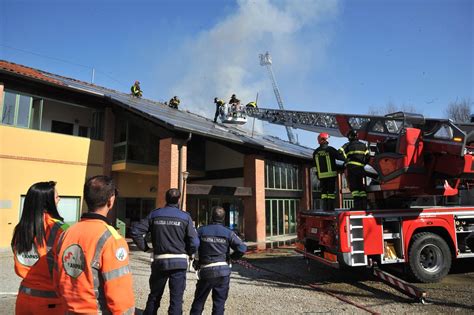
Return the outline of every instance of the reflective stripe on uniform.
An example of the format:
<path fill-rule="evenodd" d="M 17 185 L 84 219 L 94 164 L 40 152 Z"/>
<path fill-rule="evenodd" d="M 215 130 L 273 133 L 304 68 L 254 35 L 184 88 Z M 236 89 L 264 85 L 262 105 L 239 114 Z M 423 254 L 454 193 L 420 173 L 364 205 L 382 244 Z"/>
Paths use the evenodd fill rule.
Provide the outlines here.
<path fill-rule="evenodd" d="M 352 191 L 351 194 L 353 197 L 359 197 L 359 191 Z"/>
<path fill-rule="evenodd" d="M 109 281 L 116 278 L 123 276 L 130 273 L 130 269 L 128 265 L 106 272 L 102 273 L 102 276 L 105 281 Z"/>
<path fill-rule="evenodd" d="M 51 277 L 52 277 L 53 273 L 53 269 L 55 264 L 54 259 L 52 248 L 54 246 L 54 242 L 56 239 L 57 233 L 60 228 L 64 230 L 63 226 L 67 224 L 65 224 L 59 220 L 53 219 L 55 223 L 52 227 L 48 238 L 46 243 L 47 247 L 47 251 L 46 258 L 49 272 Z"/>
<path fill-rule="evenodd" d="M 123 312 L 123 315 L 131 315 L 135 314 L 135 307 L 132 307 L 127 310 Z"/>
<path fill-rule="evenodd" d="M 111 234 L 116 240 L 122 238 L 120 234 L 119 234 L 115 228 L 107 224 L 106 225 L 107 228 Z"/>
<path fill-rule="evenodd" d="M 212 263 L 200 266 L 201 269 L 213 267 L 222 266 L 228 266 L 228 263 L 226 262 L 214 262 L 216 263 Z"/>
<path fill-rule="evenodd" d="M 350 161 L 345 164 L 350 164 L 358 166 L 360 166 L 364 167 L 365 165 L 365 164 L 358 162 L 354 161 Z"/>
<path fill-rule="evenodd" d="M 339 150 L 340 152 L 341 150 L 341 152 L 347 160 L 347 156 L 343 147 L 342 146 Z"/>
<path fill-rule="evenodd" d="M 359 191 L 359 197 L 367 197 L 367 193 L 364 191 Z"/>
<path fill-rule="evenodd" d="M 355 151 L 351 151 L 347 152 L 347 155 L 360 154 L 364 155 L 369 154 L 369 151 L 368 150 L 364 151 L 360 151 L 356 150 Z"/>
<path fill-rule="evenodd" d="M 336 195 L 334 194 L 327 194 L 327 199 L 335 199 L 336 197 Z"/>
<path fill-rule="evenodd" d="M 328 197 L 328 195 L 326 194 L 321 194 L 321 199 L 327 199 Z"/>
<path fill-rule="evenodd" d="M 103 290 L 103 285 L 102 287 L 99 275 L 100 261 L 100 255 L 104 246 L 106 242 L 112 235 L 111 230 L 107 229 L 98 240 L 97 244 L 91 264 L 91 269 L 93 277 L 94 291 L 97 302 L 97 309 L 100 311 L 107 310 L 107 307 L 105 298 L 105 294 Z"/>
<path fill-rule="evenodd" d="M 154 255 L 154 259 L 164 259 L 179 258 L 183 258 L 187 259 L 188 257 L 188 255 L 186 254 L 163 254 L 159 255 Z"/>
<path fill-rule="evenodd" d="M 49 291 L 33 289 L 20 285 L 19 292 L 21 292 L 31 296 L 47 298 L 56 298 L 58 297 L 55 291 Z"/>

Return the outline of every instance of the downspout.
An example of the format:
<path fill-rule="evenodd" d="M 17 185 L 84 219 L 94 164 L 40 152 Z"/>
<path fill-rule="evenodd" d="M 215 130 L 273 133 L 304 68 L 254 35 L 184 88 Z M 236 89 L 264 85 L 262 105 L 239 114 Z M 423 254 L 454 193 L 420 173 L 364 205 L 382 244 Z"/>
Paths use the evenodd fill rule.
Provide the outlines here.
<path fill-rule="evenodd" d="M 188 143 L 191 139 L 192 137 L 192 133 L 188 133 L 188 137 L 184 141 L 179 144 L 178 149 L 178 188 L 181 194 L 181 203 L 180 208 L 184 207 L 183 206 L 184 196 L 184 187 L 183 182 L 184 182 L 183 178 L 182 165 L 182 147 Z"/>

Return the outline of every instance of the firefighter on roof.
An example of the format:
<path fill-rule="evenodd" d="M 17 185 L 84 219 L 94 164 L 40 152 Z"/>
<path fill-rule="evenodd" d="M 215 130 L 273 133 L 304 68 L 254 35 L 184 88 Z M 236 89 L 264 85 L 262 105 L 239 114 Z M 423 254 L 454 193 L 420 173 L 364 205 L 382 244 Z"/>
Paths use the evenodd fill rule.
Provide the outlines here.
<path fill-rule="evenodd" d="M 170 99 L 169 103 L 169 107 L 176 109 L 178 109 L 178 107 L 180 103 L 179 97 L 175 96 L 174 97 Z"/>
<path fill-rule="evenodd" d="M 134 297 L 132 283 L 132 276 L 129 265 L 129 251 L 127 243 L 118 233 L 107 218 L 108 212 L 112 209 L 117 195 L 117 191 L 111 178 L 99 175 L 88 179 L 84 186 L 84 199 L 90 211 L 82 215 L 81 220 L 66 231 L 59 240 L 56 261 L 57 267 L 54 272 L 60 293 L 66 303 L 67 314 L 134 314 Z"/>
<path fill-rule="evenodd" d="M 251 103 L 250 101 L 247 105 L 246 103 L 246 108 L 257 108 L 257 102 L 253 101 Z"/>
<path fill-rule="evenodd" d="M 246 245 L 242 241 L 233 231 L 224 226 L 226 211 L 221 207 L 214 207 L 212 210 L 212 221 L 209 225 L 201 227 L 198 230 L 200 240 L 199 255 L 199 261 L 195 260 L 194 266 L 198 271 L 199 275 L 199 279 L 196 285 L 195 295 L 190 314 L 193 315 L 198 315 L 202 314 L 207 297 L 212 290 L 213 303 L 212 314 L 219 315 L 224 314 L 225 303 L 228 296 L 231 270 L 230 263 L 230 259 L 238 259 L 242 257 L 247 249 Z M 230 247 L 234 251 L 230 255 Z"/>
<path fill-rule="evenodd" d="M 216 123 L 220 112 L 225 103 L 224 101 L 215 97 L 214 100 L 214 102 L 216 106 L 215 114 L 214 119 L 214 123 Z"/>
<path fill-rule="evenodd" d="M 235 94 L 232 94 L 231 99 L 229 101 L 229 105 L 240 105 L 240 101 L 241 100 L 237 99 Z"/>
<path fill-rule="evenodd" d="M 143 97 L 142 96 L 142 91 L 140 87 L 140 82 L 136 80 L 133 86 L 132 84 L 131 91 L 132 96 L 139 98 Z"/>
<path fill-rule="evenodd" d="M 15 271 L 22 279 L 16 302 L 16 315 L 37 314 L 48 314 L 52 315 L 65 313 L 64 303 L 55 290 L 53 279 L 53 273 L 54 259 L 53 250 L 60 236 L 67 228 L 57 210 L 57 205 L 60 199 L 55 188 L 55 182 L 38 182 L 31 186 L 26 195 L 22 215 L 18 224 L 15 228 L 12 243 L 12 247 L 14 255 Z"/>
<path fill-rule="evenodd" d="M 349 142 L 344 145 L 338 150 L 344 155 L 349 187 L 354 201 L 354 208 L 357 210 L 367 210 L 367 195 L 364 182 L 365 172 L 364 167 L 368 162 L 370 157 L 368 148 L 365 144 L 358 140 L 357 132 L 353 130 L 350 130 L 347 135 Z"/>
<path fill-rule="evenodd" d="M 313 159 L 316 165 L 317 175 L 320 182 L 321 198 L 321 209 L 325 211 L 331 211 L 335 209 L 336 187 L 337 175 L 336 160 L 344 160 L 344 156 L 334 148 L 330 146 L 328 141 L 329 137 L 329 133 L 320 133 L 318 136 L 319 147 L 313 152 Z"/>

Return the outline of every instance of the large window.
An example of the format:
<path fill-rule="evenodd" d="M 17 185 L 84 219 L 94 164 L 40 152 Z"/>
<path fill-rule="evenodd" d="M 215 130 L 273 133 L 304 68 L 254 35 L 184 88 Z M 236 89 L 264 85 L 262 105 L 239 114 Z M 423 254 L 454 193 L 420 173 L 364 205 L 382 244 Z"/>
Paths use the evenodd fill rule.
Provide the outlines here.
<path fill-rule="evenodd" d="M 265 206 L 266 204 L 266 236 L 268 237 L 291 234 L 296 234 L 296 215 L 299 208 L 299 199 L 266 199 Z"/>
<path fill-rule="evenodd" d="M 266 160 L 265 165 L 265 188 L 269 189 L 290 190 L 301 190 L 302 186 L 300 176 L 300 169 L 298 165 L 280 162 Z"/>
<path fill-rule="evenodd" d="M 113 153 L 113 162 L 134 162 L 142 164 L 147 164 L 156 165 L 158 161 L 158 155 L 159 139 L 141 126 L 136 125 L 124 120 L 117 120 L 115 131 L 115 141 Z"/>
<path fill-rule="evenodd" d="M 33 100 L 33 97 L 26 95 L 14 92 L 9 91 L 5 91 L 4 96 L 3 107 L 1 111 L 1 123 L 25 128 L 32 128 L 39 129 L 39 122 L 35 120 L 40 120 L 40 105 L 35 99 L 35 103 Z"/>

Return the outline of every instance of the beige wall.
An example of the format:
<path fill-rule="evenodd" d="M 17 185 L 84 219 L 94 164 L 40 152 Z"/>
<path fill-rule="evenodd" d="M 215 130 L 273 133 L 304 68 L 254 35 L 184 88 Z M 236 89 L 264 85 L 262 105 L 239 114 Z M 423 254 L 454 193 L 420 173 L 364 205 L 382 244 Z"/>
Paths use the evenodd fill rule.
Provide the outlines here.
<path fill-rule="evenodd" d="M 119 197 L 128 198 L 126 197 L 141 198 L 156 198 L 156 192 L 158 179 L 157 175 L 149 175 L 117 172 L 113 172 L 112 175 L 119 191 Z"/>
<path fill-rule="evenodd" d="M 30 186 L 36 182 L 53 180 L 57 182 L 57 188 L 60 195 L 67 196 L 80 196 L 82 201 L 82 194 L 84 182 L 87 176 L 102 174 L 103 152 L 103 142 L 84 138 L 0 125 L 0 248 L 8 247 L 11 239 L 13 229 L 18 222 L 20 197 L 25 194 Z"/>

